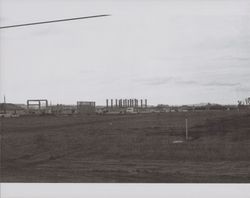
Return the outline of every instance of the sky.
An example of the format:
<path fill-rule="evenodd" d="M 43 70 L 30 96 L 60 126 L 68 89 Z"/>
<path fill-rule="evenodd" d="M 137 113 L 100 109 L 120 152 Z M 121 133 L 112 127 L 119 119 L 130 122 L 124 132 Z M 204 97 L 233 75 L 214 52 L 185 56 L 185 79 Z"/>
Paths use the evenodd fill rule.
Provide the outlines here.
<path fill-rule="evenodd" d="M 46 98 L 54 104 L 76 104 L 76 101 L 96 101 L 97 105 L 104 105 L 106 99 L 133 98 L 148 99 L 148 105 L 167 104 L 173 105 L 205 103 L 236 104 L 238 100 L 250 97 L 250 1 L 246 0 L 129 0 L 104 0 L 100 1 L 94 0 L 0 0 L 0 26 L 8 25 L 100 14 L 108 14 L 112 16 L 84 20 L 7 29 L 0 30 L 0 100 L 1 103 L 5 94 L 7 102 L 20 103 L 26 103 L 26 99 Z"/>

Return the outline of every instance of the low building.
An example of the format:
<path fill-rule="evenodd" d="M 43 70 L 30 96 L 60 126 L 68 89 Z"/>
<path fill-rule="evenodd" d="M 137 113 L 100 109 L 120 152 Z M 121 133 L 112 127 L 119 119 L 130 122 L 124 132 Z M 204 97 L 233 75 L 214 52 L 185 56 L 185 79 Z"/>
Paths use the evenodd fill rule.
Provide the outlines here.
<path fill-rule="evenodd" d="M 78 101 L 77 104 L 77 112 L 80 114 L 94 114 L 96 113 L 95 102 L 91 101 Z"/>

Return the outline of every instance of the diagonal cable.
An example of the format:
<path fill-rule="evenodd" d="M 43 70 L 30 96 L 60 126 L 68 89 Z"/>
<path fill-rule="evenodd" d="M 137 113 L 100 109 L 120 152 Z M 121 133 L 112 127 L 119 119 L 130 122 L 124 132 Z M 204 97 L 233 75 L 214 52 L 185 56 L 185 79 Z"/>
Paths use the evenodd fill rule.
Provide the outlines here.
<path fill-rule="evenodd" d="M 72 18 L 60 19 L 56 20 L 44 21 L 29 23 L 21 24 L 10 25 L 6 26 L 1 26 L 0 29 L 12 28 L 19 27 L 27 26 L 36 25 L 51 23 L 63 22 L 68 21 L 79 20 L 93 18 L 102 17 L 111 16 L 109 15 L 106 14 L 102 15 L 96 15 L 90 16 L 80 17 Z"/>

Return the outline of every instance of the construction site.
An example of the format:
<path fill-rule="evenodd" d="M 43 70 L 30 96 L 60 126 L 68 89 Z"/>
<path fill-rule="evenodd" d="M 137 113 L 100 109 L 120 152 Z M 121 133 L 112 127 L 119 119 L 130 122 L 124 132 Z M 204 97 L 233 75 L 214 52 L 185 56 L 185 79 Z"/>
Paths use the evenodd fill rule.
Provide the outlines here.
<path fill-rule="evenodd" d="M 5 103 L 0 103 L 0 117 L 8 117 L 6 118 L 17 117 L 27 115 L 85 115 L 102 114 L 100 115 L 109 114 L 125 114 L 148 113 L 159 113 L 180 112 L 219 111 L 241 111 L 245 112 L 250 111 L 250 98 L 246 98 L 246 99 L 239 101 L 237 105 L 226 105 L 214 104 L 206 103 L 208 104 L 188 105 L 184 105 L 178 106 L 162 104 L 154 105 L 148 105 L 148 99 L 106 99 L 106 106 L 96 105 L 96 101 L 77 101 L 75 105 L 53 104 L 48 102 L 48 99 L 28 99 L 25 104 L 18 104 L 3 102 Z"/>
<path fill-rule="evenodd" d="M 0 151 L 0 182 L 7 183 L 187 183 L 250 183 L 250 147 L 249 46 L 249 4 L 244 1 L 184 1 L 54 1 L 10 1 L 5 0 L 1 14 L 1 56 Z"/>
<path fill-rule="evenodd" d="M 212 183 L 223 182 L 249 182 L 250 164 L 249 160 L 250 142 L 250 121 L 249 100 L 245 100 L 237 105 L 218 105 L 208 104 L 201 106 L 179 106 L 159 105 L 155 106 L 148 104 L 148 99 L 106 99 L 106 106 L 99 106 L 93 101 L 77 101 L 75 105 L 49 104 L 48 99 L 28 99 L 25 105 L 6 103 L 1 103 L 1 182 L 145 182 L 162 182 L 166 183 L 185 182 L 208 182 Z"/>

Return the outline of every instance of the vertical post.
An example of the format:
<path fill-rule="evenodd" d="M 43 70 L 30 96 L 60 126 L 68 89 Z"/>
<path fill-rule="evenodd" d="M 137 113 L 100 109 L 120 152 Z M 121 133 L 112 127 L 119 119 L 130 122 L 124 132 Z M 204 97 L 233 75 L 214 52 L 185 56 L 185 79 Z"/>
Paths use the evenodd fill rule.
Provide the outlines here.
<path fill-rule="evenodd" d="M 113 108 L 113 99 L 111 99 L 111 108 Z"/>
<path fill-rule="evenodd" d="M 186 140 L 188 140 L 188 119 L 186 117 L 185 122 L 186 135 Z"/>
<path fill-rule="evenodd" d="M 45 111 L 47 114 L 48 108 L 48 100 L 45 100 L 46 104 L 46 108 Z"/>
<path fill-rule="evenodd" d="M 116 98 L 115 101 L 115 105 L 117 109 L 118 104 L 118 100 Z"/>
<path fill-rule="evenodd" d="M 3 108 L 4 110 L 4 114 L 6 114 L 6 98 L 4 94 L 4 104 Z"/>
<path fill-rule="evenodd" d="M 108 99 L 106 99 L 106 108 L 108 108 Z"/>
<path fill-rule="evenodd" d="M 147 99 L 145 99 L 145 108 L 147 108 Z"/>
<path fill-rule="evenodd" d="M 141 98 L 141 108 L 143 108 L 143 100 Z"/>

